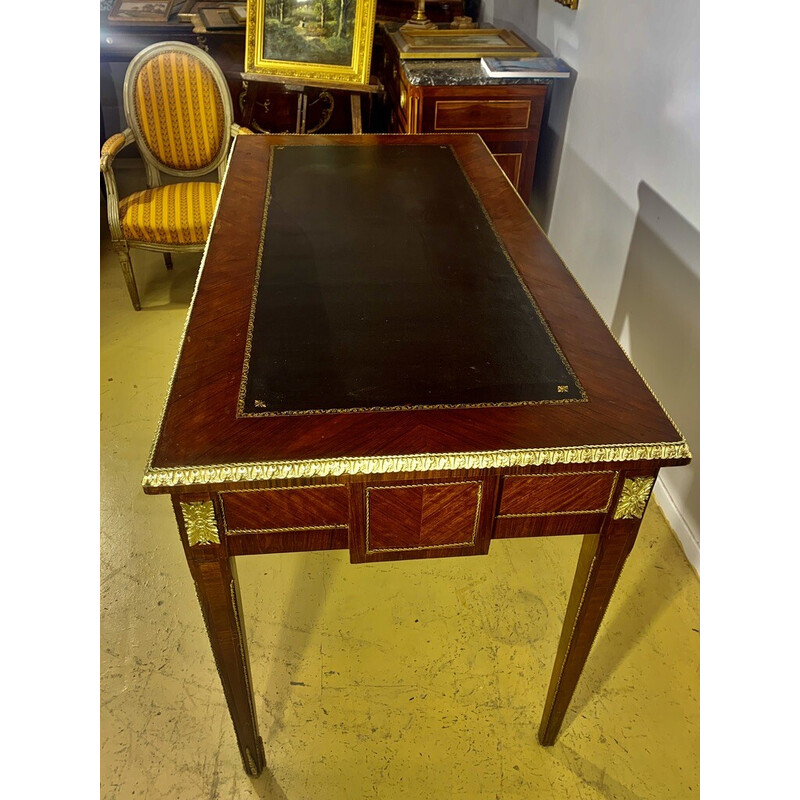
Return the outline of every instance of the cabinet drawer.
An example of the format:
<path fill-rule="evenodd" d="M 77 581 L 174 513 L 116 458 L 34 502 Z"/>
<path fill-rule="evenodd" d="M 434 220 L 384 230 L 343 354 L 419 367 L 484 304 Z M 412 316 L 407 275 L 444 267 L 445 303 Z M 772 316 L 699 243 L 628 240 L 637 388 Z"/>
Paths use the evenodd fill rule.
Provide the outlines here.
<path fill-rule="evenodd" d="M 608 510 L 617 479 L 617 473 L 613 471 L 537 475 L 516 475 L 504 477 L 498 518 L 560 514 L 601 513 Z"/>
<path fill-rule="evenodd" d="M 348 519 L 348 500 L 346 487 L 342 484 L 320 487 L 285 488 L 242 492 L 226 492 L 219 494 L 225 530 L 230 534 L 254 532 L 274 532 L 288 530 L 306 530 L 320 528 L 347 527 Z"/>
<path fill-rule="evenodd" d="M 531 100 L 468 100 L 436 100 L 434 110 L 434 131 L 468 131 L 525 129 L 529 127 L 531 112 Z"/>
<path fill-rule="evenodd" d="M 392 486 L 371 486 L 366 488 L 366 554 L 394 551 L 403 551 L 475 546 L 482 496 L 482 483 L 478 481 Z"/>

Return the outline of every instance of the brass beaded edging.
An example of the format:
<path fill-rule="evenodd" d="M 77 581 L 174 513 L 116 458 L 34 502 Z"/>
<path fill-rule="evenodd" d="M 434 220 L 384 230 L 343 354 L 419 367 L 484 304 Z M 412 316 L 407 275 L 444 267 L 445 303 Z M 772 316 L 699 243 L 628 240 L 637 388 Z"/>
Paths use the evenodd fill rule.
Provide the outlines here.
<path fill-rule="evenodd" d="M 257 463 L 235 463 L 190 467 L 155 468 L 149 465 L 143 480 L 143 487 L 175 487 L 335 476 L 346 476 L 400 473 L 488 469 L 565 464 L 580 464 L 683 459 L 692 457 L 685 441 L 668 443 L 631 444 L 450 453 L 330 458 L 309 460 L 287 460 Z"/>
<path fill-rule="evenodd" d="M 230 529 L 226 530 L 226 534 L 233 537 L 261 534 L 289 533 L 325 531 L 336 529 L 339 530 L 348 529 L 348 524 L 332 524 L 330 525 L 314 525 L 287 527 L 250 529 Z"/>
<path fill-rule="evenodd" d="M 483 481 L 455 481 L 453 482 L 395 485 L 391 486 L 370 486 L 365 488 L 365 545 L 365 555 L 376 554 L 386 552 L 403 552 L 434 549 L 474 546 L 476 540 L 482 500 Z M 369 491 L 375 490 L 432 487 L 462 485 L 469 485 L 476 484 L 478 488 L 475 518 L 471 540 L 467 542 L 461 542 L 433 545 L 422 545 L 407 547 L 394 547 L 370 549 L 369 538 Z"/>

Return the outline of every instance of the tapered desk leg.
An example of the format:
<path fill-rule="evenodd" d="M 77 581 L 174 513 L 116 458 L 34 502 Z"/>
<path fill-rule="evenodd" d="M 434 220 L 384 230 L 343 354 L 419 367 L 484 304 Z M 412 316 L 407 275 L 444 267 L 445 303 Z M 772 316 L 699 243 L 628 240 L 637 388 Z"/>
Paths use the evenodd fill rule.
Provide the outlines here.
<path fill-rule="evenodd" d="M 539 730 L 539 740 L 542 745 L 554 744 L 573 694 L 625 561 L 633 546 L 654 478 L 650 477 L 636 477 L 625 480 L 608 515 L 601 533 L 584 536 L 546 700 L 544 713 Z"/>
<path fill-rule="evenodd" d="M 260 775 L 265 765 L 264 747 L 258 731 L 243 621 L 239 599 L 238 583 L 233 559 L 228 557 L 224 545 L 219 540 L 212 503 L 208 501 L 191 503 L 175 502 L 176 513 L 181 524 L 187 558 L 203 614 L 209 638 L 224 691 L 245 770 L 252 776 Z"/>

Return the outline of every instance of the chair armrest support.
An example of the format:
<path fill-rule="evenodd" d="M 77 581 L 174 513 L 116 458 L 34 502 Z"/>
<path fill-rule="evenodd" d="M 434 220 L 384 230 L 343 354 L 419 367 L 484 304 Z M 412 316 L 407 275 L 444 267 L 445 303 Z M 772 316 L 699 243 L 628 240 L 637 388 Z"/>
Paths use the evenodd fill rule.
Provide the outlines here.
<path fill-rule="evenodd" d="M 124 242 L 119 215 L 119 200 L 116 182 L 112 167 L 113 158 L 126 146 L 134 141 L 133 131 L 129 128 L 122 132 L 112 135 L 103 145 L 101 150 L 100 167 L 105 181 L 106 187 L 108 218 L 112 241 L 116 243 Z"/>

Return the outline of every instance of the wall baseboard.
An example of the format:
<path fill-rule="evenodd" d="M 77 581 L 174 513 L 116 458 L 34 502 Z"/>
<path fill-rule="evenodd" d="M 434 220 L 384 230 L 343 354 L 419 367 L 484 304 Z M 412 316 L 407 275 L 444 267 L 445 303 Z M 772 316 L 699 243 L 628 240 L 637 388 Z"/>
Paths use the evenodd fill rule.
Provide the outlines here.
<path fill-rule="evenodd" d="M 700 545 L 659 476 L 654 487 L 654 494 L 657 502 L 680 544 L 688 561 L 699 577 L 700 571 Z"/>

